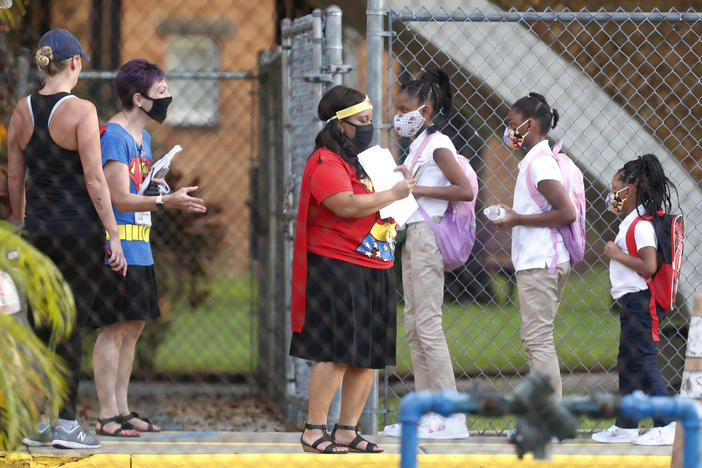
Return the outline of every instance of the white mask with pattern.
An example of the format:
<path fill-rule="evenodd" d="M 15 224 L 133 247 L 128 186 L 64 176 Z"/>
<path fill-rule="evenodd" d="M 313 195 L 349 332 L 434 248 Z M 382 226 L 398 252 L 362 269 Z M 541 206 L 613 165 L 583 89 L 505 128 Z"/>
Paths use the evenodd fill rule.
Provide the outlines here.
<path fill-rule="evenodd" d="M 398 114 L 394 115 L 394 129 L 401 137 L 414 137 L 426 120 L 424 118 L 419 111 L 426 105 L 422 105 L 418 109 L 402 114 Z"/>

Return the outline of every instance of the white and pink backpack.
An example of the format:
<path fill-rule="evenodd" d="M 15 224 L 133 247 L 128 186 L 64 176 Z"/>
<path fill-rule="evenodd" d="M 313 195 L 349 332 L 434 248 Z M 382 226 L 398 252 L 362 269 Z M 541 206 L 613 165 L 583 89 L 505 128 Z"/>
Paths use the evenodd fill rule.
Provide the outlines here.
<path fill-rule="evenodd" d="M 556 266 L 559 262 L 556 248 L 558 240 L 557 233 L 561 234 L 564 244 L 570 255 L 571 266 L 583 261 L 586 241 L 586 224 L 585 220 L 586 204 L 584 182 L 582 172 L 566 154 L 560 152 L 563 142 L 558 142 L 553 148 L 552 152 L 543 151 L 535 156 L 528 165 L 526 171 L 526 183 L 532 198 L 543 212 L 547 211 L 546 203 L 532 179 L 531 174 L 531 165 L 537 158 L 546 156 L 553 157 L 556 161 L 560 170 L 564 186 L 576 210 L 576 219 L 572 224 L 550 228 L 555 254 L 549 268 L 549 273 L 553 273 Z"/>

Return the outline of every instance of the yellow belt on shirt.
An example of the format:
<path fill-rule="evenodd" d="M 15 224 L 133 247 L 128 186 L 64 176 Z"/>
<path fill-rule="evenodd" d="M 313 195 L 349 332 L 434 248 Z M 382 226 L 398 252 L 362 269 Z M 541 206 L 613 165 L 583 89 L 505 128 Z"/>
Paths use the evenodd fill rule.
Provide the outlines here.
<path fill-rule="evenodd" d="M 121 240 L 132 241 L 140 241 L 149 242 L 150 236 L 150 232 L 151 226 L 147 225 L 127 224 L 119 224 L 118 229 L 119 235 Z M 105 233 L 108 241 L 110 238 L 109 233 Z"/>

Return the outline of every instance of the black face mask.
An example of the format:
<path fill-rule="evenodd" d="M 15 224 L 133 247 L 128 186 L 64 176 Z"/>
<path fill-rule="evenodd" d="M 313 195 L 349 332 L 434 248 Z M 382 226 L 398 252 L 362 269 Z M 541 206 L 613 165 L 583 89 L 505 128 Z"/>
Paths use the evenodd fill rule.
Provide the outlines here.
<path fill-rule="evenodd" d="M 151 100 L 153 104 L 150 110 L 146 112 L 142 107 L 138 107 L 151 118 L 157 122 L 162 123 L 166 118 L 167 114 L 167 110 L 169 106 L 172 101 L 172 97 L 168 97 L 155 99 L 144 96 L 147 99 Z"/>
<path fill-rule="evenodd" d="M 364 125 L 359 125 L 346 121 L 346 122 L 355 127 L 355 136 L 348 140 L 357 148 L 358 152 L 362 152 L 369 147 L 373 137 L 374 128 L 372 123 Z"/>

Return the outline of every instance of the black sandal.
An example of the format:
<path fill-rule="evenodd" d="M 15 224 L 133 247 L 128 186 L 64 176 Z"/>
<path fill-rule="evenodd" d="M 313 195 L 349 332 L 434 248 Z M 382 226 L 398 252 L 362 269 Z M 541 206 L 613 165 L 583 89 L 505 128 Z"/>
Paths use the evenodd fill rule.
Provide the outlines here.
<path fill-rule="evenodd" d="M 342 446 L 335 442 L 326 431 L 326 425 L 313 425 L 305 423 L 304 429 L 322 429 L 323 435 L 310 445 L 303 441 L 304 430 L 300 438 L 300 442 L 304 452 L 308 452 L 328 454 L 342 454 L 349 453 L 346 451 L 335 451 L 334 448 Z M 317 448 L 322 442 L 331 442 L 325 448 L 321 450 Z"/>
<path fill-rule="evenodd" d="M 380 446 L 365 439 L 359 434 L 356 426 L 352 426 L 342 425 L 336 424 L 332 432 L 331 436 L 337 444 L 343 447 L 347 447 L 350 451 L 364 453 L 381 453 L 384 451 L 382 448 L 379 450 L 375 450 Z M 347 445 L 342 444 L 336 441 L 335 434 L 338 428 L 340 430 L 344 430 L 355 431 L 356 437 Z M 361 442 L 366 442 L 366 446 L 364 450 L 359 449 L 358 446 Z"/>
<path fill-rule="evenodd" d="M 141 436 L 137 433 L 136 435 L 122 435 L 121 433 L 126 430 L 135 430 L 134 426 L 129 423 L 125 421 L 124 416 L 119 415 L 109 418 L 102 419 L 98 418 L 97 420 L 100 425 L 100 428 L 96 430 L 96 434 L 104 436 L 119 437 L 137 437 Z M 105 425 L 112 422 L 120 424 L 120 427 L 112 432 L 108 432 L 103 429 Z"/>
<path fill-rule="evenodd" d="M 141 416 L 137 412 L 133 411 L 129 415 L 121 416 L 126 424 L 132 425 L 128 421 L 136 418 L 141 420 L 145 422 L 148 426 L 146 430 L 142 430 L 139 432 L 159 432 L 161 431 L 155 431 L 153 424 L 150 418 Z"/>

